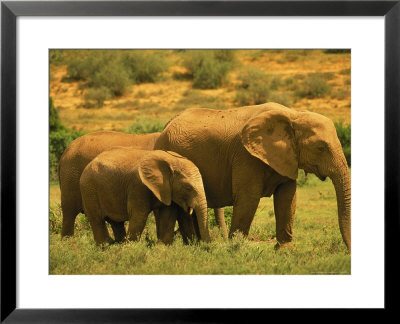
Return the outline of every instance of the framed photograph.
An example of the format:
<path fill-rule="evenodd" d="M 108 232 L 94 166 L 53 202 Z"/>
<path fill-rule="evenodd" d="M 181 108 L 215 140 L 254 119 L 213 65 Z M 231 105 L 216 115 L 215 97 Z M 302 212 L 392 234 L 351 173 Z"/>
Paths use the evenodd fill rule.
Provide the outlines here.
<path fill-rule="evenodd" d="M 172 322 L 215 322 L 234 321 L 237 313 L 259 313 L 274 309 L 298 309 L 393 308 L 390 292 L 398 281 L 390 263 L 398 233 L 399 85 L 399 27 L 400 5 L 398 1 L 155 1 L 34 2 L 4 1 L 1 6 L 2 41 L 1 158 L 1 320 L 7 322 Z"/>

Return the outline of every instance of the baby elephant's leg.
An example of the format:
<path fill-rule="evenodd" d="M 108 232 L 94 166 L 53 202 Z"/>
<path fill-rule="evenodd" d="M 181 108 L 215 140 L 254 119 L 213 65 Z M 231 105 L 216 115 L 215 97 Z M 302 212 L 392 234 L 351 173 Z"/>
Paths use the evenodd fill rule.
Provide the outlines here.
<path fill-rule="evenodd" d="M 165 244 L 171 244 L 173 240 L 174 234 L 174 230 L 177 218 L 178 209 L 180 208 L 173 204 L 171 206 L 167 206 L 163 207 L 158 210 L 158 221 L 156 222 L 158 237 L 159 240 Z"/>
<path fill-rule="evenodd" d="M 92 229 L 94 237 L 95 242 L 99 245 L 105 243 L 111 243 L 112 241 L 109 235 L 105 222 L 105 217 L 102 213 L 100 206 L 99 206 L 97 197 L 95 193 L 91 190 L 84 188 L 85 189 L 80 191 L 82 191 L 82 200 L 85 214 L 88 219 Z"/>
<path fill-rule="evenodd" d="M 126 235 L 126 232 L 124 222 L 118 222 L 114 221 L 107 217 L 107 222 L 110 224 L 113 231 L 115 241 L 117 242 L 121 242 L 125 239 Z"/>
<path fill-rule="evenodd" d="M 195 211 L 191 216 L 180 208 L 178 211 L 177 220 L 178 220 L 179 230 L 181 234 L 184 244 L 188 244 L 193 241 L 200 238 L 200 234 Z"/>
<path fill-rule="evenodd" d="M 147 219 L 150 212 L 151 211 L 147 210 L 139 209 L 141 210 L 136 210 L 132 212 L 130 212 L 128 230 L 128 240 L 133 241 L 137 241 L 142 233 L 146 224 Z"/>
<path fill-rule="evenodd" d="M 99 215 L 94 215 L 89 212 L 86 212 L 86 215 L 89 220 L 93 233 L 95 242 L 99 245 L 105 243 L 111 243 L 112 241 L 109 235 L 105 222 L 104 218 L 97 216 Z"/>

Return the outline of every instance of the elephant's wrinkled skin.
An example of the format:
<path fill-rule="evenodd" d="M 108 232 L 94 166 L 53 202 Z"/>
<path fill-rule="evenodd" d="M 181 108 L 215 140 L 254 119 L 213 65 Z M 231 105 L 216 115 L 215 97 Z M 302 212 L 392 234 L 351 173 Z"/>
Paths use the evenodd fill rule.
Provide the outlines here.
<path fill-rule="evenodd" d="M 276 222 L 277 247 L 292 241 L 292 228 L 296 205 L 296 180 L 299 168 L 316 175 L 322 180 L 327 176 L 331 178 L 336 189 L 340 232 L 349 252 L 351 248 L 350 212 L 351 196 L 351 186 L 349 170 L 333 122 L 320 114 L 309 112 L 297 112 L 276 103 L 268 103 L 261 105 L 244 107 L 222 111 L 207 109 L 189 109 L 179 114 L 168 123 L 155 144 L 155 148 L 174 151 L 186 157 L 195 163 L 202 175 L 207 198 L 208 206 L 213 208 L 233 205 L 233 214 L 229 237 L 237 230 L 247 235 L 256 210 L 261 197 L 269 197 L 273 194 Z"/>
<path fill-rule="evenodd" d="M 210 241 L 207 223 L 207 207 L 202 178 L 198 169 L 192 162 L 173 152 L 139 150 L 126 147 L 117 147 L 100 154 L 89 163 L 82 173 L 80 180 L 80 186 L 84 211 L 89 220 L 97 244 L 109 242 L 110 238 L 105 223 L 106 218 L 119 225 L 120 237 L 125 237 L 123 221 L 129 221 L 127 236 L 129 240 L 137 240 L 143 231 L 148 215 L 152 210 L 159 209 L 158 219 L 156 223 L 158 236 L 166 245 L 172 242 L 177 212 L 164 212 L 175 206 L 168 207 L 173 202 L 189 214 L 196 212 L 201 240 Z"/>
<path fill-rule="evenodd" d="M 75 219 L 79 212 L 83 212 L 83 208 L 79 184 L 80 177 L 85 167 L 99 154 L 116 146 L 127 146 L 147 150 L 152 150 L 155 142 L 160 133 L 144 134 L 128 134 L 119 132 L 107 131 L 102 131 L 84 135 L 72 141 L 63 154 L 59 162 L 58 171 L 61 194 L 61 206 L 63 215 L 62 236 L 69 236 L 74 234 L 74 225 Z"/>

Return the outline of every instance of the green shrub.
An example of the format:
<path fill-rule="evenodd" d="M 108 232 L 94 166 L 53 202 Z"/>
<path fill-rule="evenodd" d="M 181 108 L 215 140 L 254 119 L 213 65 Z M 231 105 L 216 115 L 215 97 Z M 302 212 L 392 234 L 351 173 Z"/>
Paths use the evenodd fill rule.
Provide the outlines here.
<path fill-rule="evenodd" d="M 57 178 L 57 169 L 59 160 L 62 154 L 71 141 L 84 134 L 81 132 L 68 130 L 60 121 L 56 110 L 54 106 L 52 98 L 50 96 L 49 101 L 49 109 L 50 113 L 49 120 L 49 166 L 50 178 L 55 179 Z"/>
<path fill-rule="evenodd" d="M 349 49 L 328 49 L 324 51 L 324 53 L 329 54 L 350 54 L 351 52 L 351 50 Z"/>
<path fill-rule="evenodd" d="M 277 62 L 280 64 L 284 64 L 288 62 L 294 62 L 298 60 L 299 59 L 299 55 L 295 53 L 288 52 L 287 54 L 279 59 L 278 60 Z"/>
<path fill-rule="evenodd" d="M 232 64 L 236 62 L 235 52 L 233 50 L 225 49 L 221 49 L 217 50 L 214 50 L 214 55 L 215 59 L 221 62 L 228 62 L 232 63 Z"/>
<path fill-rule="evenodd" d="M 318 78 L 323 79 L 327 81 L 332 80 L 335 78 L 335 74 L 332 72 L 312 72 L 314 73 L 309 73 L 308 76 L 312 78 Z"/>
<path fill-rule="evenodd" d="M 343 100 L 351 96 L 351 91 L 347 89 L 339 89 L 341 90 L 337 90 L 333 91 L 331 95 L 332 99 L 333 99 Z"/>
<path fill-rule="evenodd" d="M 159 74 L 167 70 L 168 66 L 164 58 L 157 54 L 152 54 L 135 51 L 97 50 L 93 50 L 85 52 L 80 56 L 74 56 L 68 63 L 68 76 L 62 79 L 65 81 L 83 81 L 85 87 L 99 89 L 107 88 L 113 97 L 117 97 L 126 94 L 129 84 L 148 82 L 154 82 Z M 101 100 L 94 99 L 97 101 L 97 106 L 101 106 Z M 99 91 L 93 96 L 100 97 Z M 91 103 L 87 104 L 91 107 L 96 106 Z"/>
<path fill-rule="evenodd" d="M 276 76 L 272 78 L 270 84 L 270 89 L 272 90 L 276 90 L 281 87 L 281 86 L 285 84 L 281 77 L 282 76 Z"/>
<path fill-rule="evenodd" d="M 104 105 L 104 101 L 109 99 L 112 98 L 112 94 L 109 88 L 103 86 L 99 88 L 89 88 L 86 93 L 84 97 L 85 98 L 85 102 L 84 107 L 89 108 L 100 108 Z"/>
<path fill-rule="evenodd" d="M 230 52 L 226 50 L 196 50 L 194 51 L 187 51 L 184 56 L 183 65 L 189 72 L 193 79 L 193 87 L 201 89 L 215 89 L 221 87 L 225 80 L 228 73 L 233 68 L 233 54 L 227 54 Z"/>
<path fill-rule="evenodd" d="M 53 131 L 65 130 L 65 127 L 62 125 L 58 115 L 58 113 L 54 106 L 52 98 L 50 96 L 49 101 L 49 128 L 50 132 Z"/>
<path fill-rule="evenodd" d="M 98 71 L 102 69 L 102 67 L 106 64 L 109 58 L 102 51 L 94 50 L 86 56 L 75 56 L 69 60 L 67 70 L 68 78 L 67 76 L 66 80 L 79 81 L 89 81 L 91 77 Z"/>
<path fill-rule="evenodd" d="M 58 66 L 63 64 L 65 63 L 65 59 L 64 50 L 52 49 L 54 50 L 49 50 L 49 56 L 50 64 Z"/>
<path fill-rule="evenodd" d="M 293 103 L 293 101 L 291 95 L 285 92 L 281 93 L 277 92 L 272 92 L 268 99 L 268 101 L 269 101 L 278 103 L 287 107 L 290 107 Z"/>
<path fill-rule="evenodd" d="M 335 123 L 336 132 L 343 149 L 344 154 L 346 158 L 348 165 L 351 166 L 351 126 L 350 124 L 346 125 L 345 126 L 342 120 L 340 121 Z"/>
<path fill-rule="evenodd" d="M 339 71 L 339 74 L 346 75 L 351 75 L 351 69 L 349 68 L 347 69 L 343 69 Z"/>
<path fill-rule="evenodd" d="M 115 63 L 110 63 L 105 65 L 101 69 L 90 76 L 90 80 L 88 84 L 89 87 L 99 89 L 103 88 L 108 88 L 110 93 L 115 97 L 121 96 L 127 92 L 127 88 L 131 82 L 130 81 L 128 73 L 124 67 L 117 62 Z"/>
<path fill-rule="evenodd" d="M 63 81 L 80 81 L 84 82 L 83 86 L 90 88 L 100 89 L 101 88 L 108 88 L 112 96 L 120 96 L 126 93 L 128 86 L 131 82 L 129 75 L 122 61 L 119 53 L 114 50 L 92 50 L 84 55 L 76 56 L 69 60 L 67 69 L 68 75 Z"/>
<path fill-rule="evenodd" d="M 58 163 L 64 151 L 71 142 L 78 137 L 83 135 L 84 133 L 77 131 L 72 131 L 65 129 L 62 130 L 50 132 L 49 137 L 49 158 L 50 174 L 50 178 L 55 179 L 57 178 L 57 169 Z"/>
<path fill-rule="evenodd" d="M 235 98 L 235 102 L 240 106 L 261 104 L 267 102 L 270 94 L 270 83 L 268 75 L 264 73 L 264 72 L 252 67 L 248 67 L 240 72 L 238 79 L 242 82 L 238 87 L 237 93 Z"/>
<path fill-rule="evenodd" d="M 168 65 L 164 58 L 157 54 L 153 54 L 135 51 L 130 51 L 122 54 L 122 61 L 125 68 L 132 82 L 137 84 L 141 83 L 150 82 L 155 82 L 161 73 L 165 72 L 168 68 Z"/>
<path fill-rule="evenodd" d="M 157 119 L 138 118 L 135 121 L 127 130 L 128 133 L 135 134 L 149 133 L 160 132 L 163 130 L 165 123 Z"/>
<path fill-rule="evenodd" d="M 201 89 L 215 89 L 221 87 L 228 71 L 228 65 L 224 63 L 217 63 L 210 59 L 206 59 L 203 63 L 201 67 L 194 73 L 193 80 L 193 87 Z"/>
<path fill-rule="evenodd" d="M 303 83 L 298 90 L 295 91 L 295 95 L 298 97 L 311 99 L 316 98 L 323 98 L 331 92 L 331 87 L 323 77 L 314 75 L 310 75 L 306 77 Z"/>

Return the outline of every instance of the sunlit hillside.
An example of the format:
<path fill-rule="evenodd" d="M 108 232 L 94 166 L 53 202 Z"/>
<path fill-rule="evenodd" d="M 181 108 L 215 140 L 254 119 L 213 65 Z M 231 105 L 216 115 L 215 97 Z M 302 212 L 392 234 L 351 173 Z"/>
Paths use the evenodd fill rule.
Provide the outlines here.
<path fill-rule="evenodd" d="M 222 84 L 214 89 L 194 86 L 193 76 L 187 68 L 188 57 L 195 56 L 193 51 L 174 50 L 140 51 L 145 56 L 151 55 L 162 59 L 165 65 L 163 70 L 153 82 L 137 82 L 129 84 L 123 94 L 111 98 L 106 96 L 101 106 L 89 104 L 88 93 L 96 100 L 96 93 L 90 90 L 85 80 L 74 80 L 69 74 L 69 66 L 94 51 L 64 50 L 51 51 L 50 78 L 50 94 L 63 124 L 70 129 L 89 131 L 100 130 L 126 130 L 137 118 L 156 120 L 163 123 L 182 110 L 193 107 L 204 107 L 223 109 L 254 103 L 252 99 L 255 95 L 261 100 L 278 102 L 297 110 L 309 110 L 323 114 L 336 121 L 343 120 L 346 124 L 350 124 L 351 98 L 351 56 L 349 52 L 318 50 L 235 50 L 231 52 L 229 71 L 223 76 Z M 245 83 L 251 78 L 258 87 L 255 94 L 249 93 L 252 84 L 247 89 Z M 216 71 L 206 71 L 212 76 Z M 102 55 L 102 51 L 96 51 L 96 55 Z M 110 60 L 119 56 L 114 54 Z M 117 51 L 122 54 L 128 51 Z M 107 70 L 104 75 L 107 79 Z"/>

